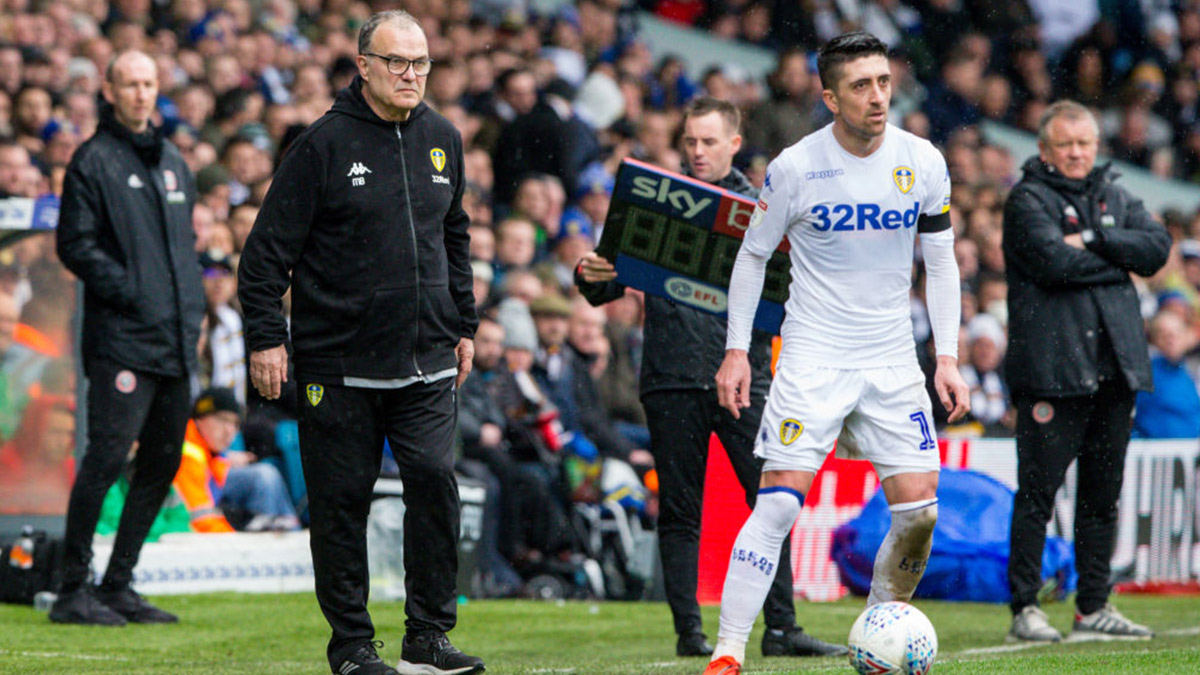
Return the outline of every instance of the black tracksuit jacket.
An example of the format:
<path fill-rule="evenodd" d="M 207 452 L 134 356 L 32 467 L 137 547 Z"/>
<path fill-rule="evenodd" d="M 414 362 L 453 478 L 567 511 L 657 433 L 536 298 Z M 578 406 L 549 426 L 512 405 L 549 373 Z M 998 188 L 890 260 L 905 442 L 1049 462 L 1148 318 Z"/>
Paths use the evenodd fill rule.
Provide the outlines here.
<path fill-rule="evenodd" d="M 1024 177 L 1013 189 L 1005 205 L 1003 241 L 1008 285 L 1009 334 L 1005 376 L 1014 395 L 1045 396 L 1082 396 L 1096 393 L 1102 369 L 1109 368 L 1123 375 L 1131 391 L 1151 390 L 1152 376 L 1137 294 L 1129 275 L 1151 276 L 1167 261 L 1172 239 L 1163 226 L 1154 221 L 1140 201 L 1112 182 L 1114 177 L 1107 165 L 1095 168 L 1083 181 L 1065 178 L 1035 156 L 1024 164 Z M 1093 239 L 1082 251 L 1063 242 L 1064 235 L 1091 230 Z"/>
<path fill-rule="evenodd" d="M 192 222 L 196 193 L 193 177 L 178 149 L 154 130 L 137 138 L 114 118 L 110 107 L 104 107 L 97 132 L 75 152 L 65 177 L 57 237 L 57 252 L 64 265 L 83 281 L 85 290 L 82 347 L 85 364 L 101 357 L 133 370 L 178 378 L 197 368 L 197 347 L 205 302 Z"/>
<path fill-rule="evenodd" d="M 290 282 L 293 294 L 291 335 L 296 373 L 307 381 L 340 384 L 346 376 L 391 379 L 432 373 L 457 366 L 454 349 L 461 337 L 473 337 L 477 325 L 469 260 L 468 217 L 461 207 L 464 180 L 461 136 L 450 122 L 422 102 L 403 123 L 392 123 L 379 118 L 363 99 L 361 78 L 339 93 L 332 109 L 296 139 L 277 171 L 243 253 L 239 271 L 239 296 L 244 310 L 247 341 L 253 352 L 284 344 L 289 332 L 281 311 L 281 298 Z"/>

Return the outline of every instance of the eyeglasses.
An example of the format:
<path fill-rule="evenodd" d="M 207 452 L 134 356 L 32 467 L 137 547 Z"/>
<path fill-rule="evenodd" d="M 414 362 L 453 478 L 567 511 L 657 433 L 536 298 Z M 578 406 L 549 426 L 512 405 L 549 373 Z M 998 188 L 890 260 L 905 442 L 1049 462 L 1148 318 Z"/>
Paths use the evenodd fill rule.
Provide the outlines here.
<path fill-rule="evenodd" d="M 412 60 L 401 57 L 391 57 L 373 53 L 364 53 L 361 55 L 378 58 L 386 62 L 387 69 L 389 73 L 399 76 L 405 74 L 411 67 L 415 75 L 419 77 L 427 76 L 430 73 L 433 62 L 431 58 L 426 57 Z"/>

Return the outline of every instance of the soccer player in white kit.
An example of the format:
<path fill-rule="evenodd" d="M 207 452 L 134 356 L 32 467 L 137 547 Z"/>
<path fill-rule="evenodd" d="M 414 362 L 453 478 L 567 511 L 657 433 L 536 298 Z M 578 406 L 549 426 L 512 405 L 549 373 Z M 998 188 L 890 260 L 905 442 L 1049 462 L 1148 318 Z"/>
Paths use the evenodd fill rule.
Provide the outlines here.
<path fill-rule="evenodd" d="M 818 65 L 824 100 L 835 121 L 784 150 L 769 166 L 766 181 L 736 261 L 730 283 L 726 356 L 716 378 L 720 403 L 736 417 L 749 405 L 750 370 L 746 353 L 768 259 L 785 235 L 790 245 L 791 281 L 782 332 L 783 344 L 754 451 L 765 460 L 756 506 L 735 541 L 722 597 L 718 643 L 705 675 L 738 675 L 746 643 L 774 573 L 781 542 L 795 522 L 816 472 L 839 437 L 839 455 L 860 453 L 873 462 L 892 513 L 891 528 L 877 554 L 868 604 L 910 599 L 928 559 L 937 511 L 938 453 L 924 377 L 916 361 L 909 302 L 914 244 L 919 231 L 926 272 L 926 294 L 937 352 L 935 389 L 954 422 L 969 412 L 969 392 L 956 367 L 961 294 L 949 215 L 950 181 L 944 158 L 929 142 L 886 123 L 892 86 L 885 45 L 869 33 L 855 32 L 837 37 L 820 50 Z"/>

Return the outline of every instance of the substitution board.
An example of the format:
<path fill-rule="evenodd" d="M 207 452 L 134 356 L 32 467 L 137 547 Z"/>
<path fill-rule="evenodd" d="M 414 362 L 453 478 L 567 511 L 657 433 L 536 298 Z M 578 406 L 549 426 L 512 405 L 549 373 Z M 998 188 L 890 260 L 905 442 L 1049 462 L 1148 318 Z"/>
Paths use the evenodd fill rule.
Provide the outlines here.
<path fill-rule="evenodd" d="M 604 228 L 597 252 L 613 263 L 622 284 L 721 316 L 727 313 L 727 288 L 737 253 L 756 204 L 754 200 L 683 175 L 628 158 L 620 166 Z M 789 244 L 785 239 L 768 261 L 763 290 L 753 326 L 757 329 L 777 334 L 783 319 L 790 278 Z"/>

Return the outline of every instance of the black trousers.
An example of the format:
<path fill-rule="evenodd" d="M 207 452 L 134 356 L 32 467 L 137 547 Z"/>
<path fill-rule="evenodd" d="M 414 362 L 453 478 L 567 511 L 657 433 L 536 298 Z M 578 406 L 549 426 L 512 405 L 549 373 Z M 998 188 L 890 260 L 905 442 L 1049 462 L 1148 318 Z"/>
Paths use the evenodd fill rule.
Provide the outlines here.
<path fill-rule="evenodd" d="M 702 507 L 710 434 L 716 433 L 745 492 L 747 504 L 753 509 L 758 490 L 763 462 L 753 456 L 753 449 L 766 399 L 752 397 L 752 403 L 737 420 L 719 406 L 716 390 L 671 390 L 652 392 L 643 397 L 660 489 L 658 529 L 659 545 L 664 571 L 664 589 L 673 615 L 676 634 L 701 632 L 701 615 L 696 596 Z M 795 624 L 789 536 L 783 543 L 775 578 L 764 605 L 765 622 L 769 628 L 785 628 Z"/>
<path fill-rule="evenodd" d="M 135 371 L 109 361 L 99 360 L 88 363 L 88 445 L 79 467 L 69 499 L 63 557 L 63 589 L 68 592 L 87 581 L 92 555 L 92 541 L 105 496 L 120 475 L 135 441 L 139 444 L 134 461 L 134 473 L 121 516 L 112 554 L 103 582 L 107 588 L 118 589 L 129 585 L 144 541 L 167 495 L 180 463 L 183 441 L 190 410 L 190 391 L 187 377 L 168 377 Z"/>
<path fill-rule="evenodd" d="M 374 628 L 366 606 L 369 594 L 366 529 L 373 489 L 380 470 L 383 442 L 387 438 L 397 461 L 404 487 L 404 561 L 406 576 L 406 631 L 450 631 L 456 623 L 456 578 L 460 506 L 454 470 L 453 442 L 457 419 L 453 378 L 396 389 L 367 389 L 323 384 L 318 404 L 313 405 L 302 375 L 299 384 L 299 436 L 302 464 L 308 490 L 311 525 L 310 536 L 317 600 L 333 632 L 327 654 L 334 664 L 347 650 L 374 638 Z"/>
<path fill-rule="evenodd" d="M 1069 464 L 1077 458 L 1078 485 L 1074 526 L 1076 567 L 1079 577 L 1076 605 L 1083 614 L 1094 612 L 1106 604 L 1110 590 L 1109 575 L 1117 518 L 1117 504 L 1123 481 L 1124 463 L 1132 425 L 1131 415 L 1135 396 L 1122 381 L 1103 384 L 1095 395 L 1054 398 L 1016 397 L 1017 413 L 1018 486 L 1012 515 L 1008 577 L 1012 594 L 1011 607 L 1014 614 L 1036 601 L 1042 582 L 1042 561 L 1047 523 L 1052 515 L 1055 494 L 1062 484 Z"/>

